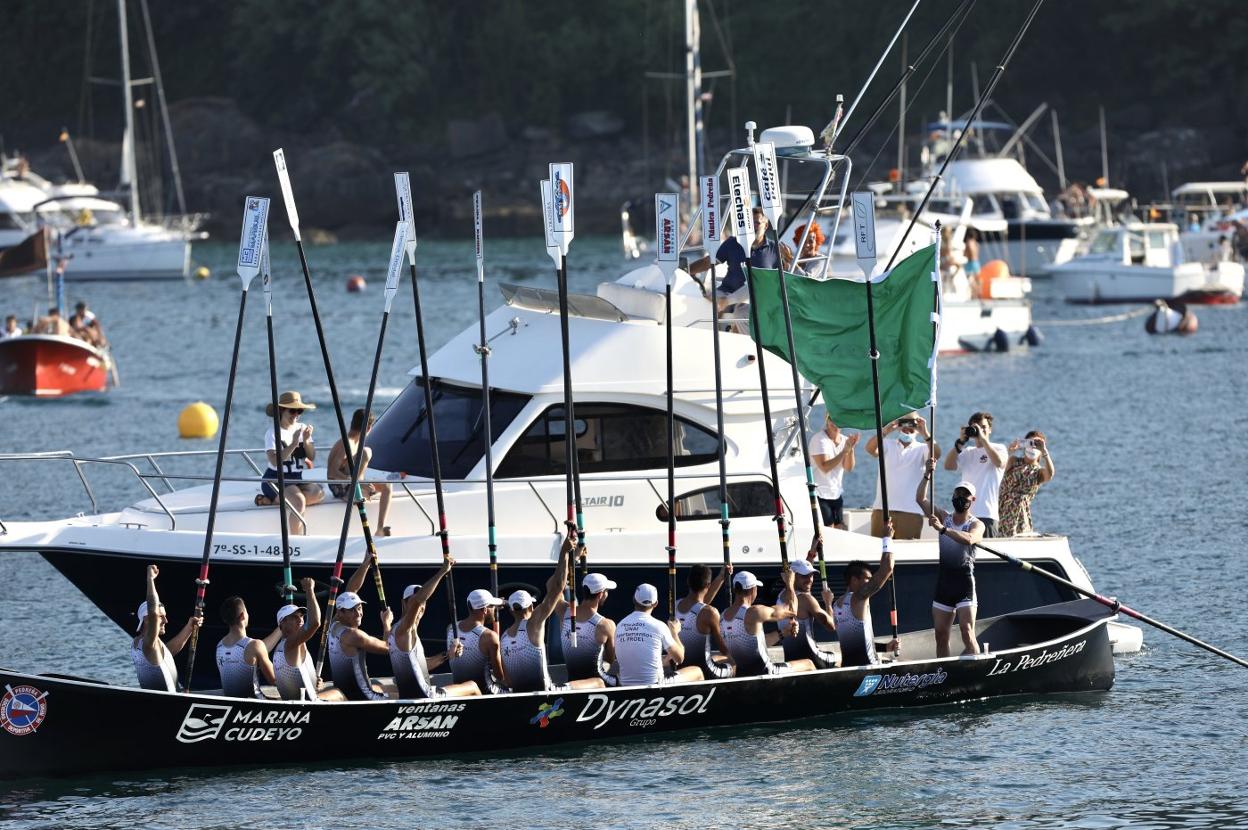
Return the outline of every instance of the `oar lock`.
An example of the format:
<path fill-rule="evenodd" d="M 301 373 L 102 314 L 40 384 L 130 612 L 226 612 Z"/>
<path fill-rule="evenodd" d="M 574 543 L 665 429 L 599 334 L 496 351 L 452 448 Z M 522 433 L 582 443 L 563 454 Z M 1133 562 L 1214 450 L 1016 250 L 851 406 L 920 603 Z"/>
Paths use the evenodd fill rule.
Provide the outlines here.
<path fill-rule="evenodd" d="M 205 587 L 210 584 L 210 580 L 206 578 L 195 578 L 195 584 L 200 587 Z"/>

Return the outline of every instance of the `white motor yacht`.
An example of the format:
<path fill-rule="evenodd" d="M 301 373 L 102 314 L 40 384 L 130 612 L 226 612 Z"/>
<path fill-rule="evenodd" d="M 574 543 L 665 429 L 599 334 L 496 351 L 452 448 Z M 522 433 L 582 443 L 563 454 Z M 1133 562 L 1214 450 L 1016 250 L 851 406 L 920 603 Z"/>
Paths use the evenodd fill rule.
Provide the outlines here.
<path fill-rule="evenodd" d="M 1087 254 L 1053 269 L 1052 274 L 1056 286 L 1068 301 L 1079 303 L 1149 302 L 1157 299 L 1201 303 L 1236 302 L 1243 293 L 1244 269 L 1242 264 L 1226 261 L 1216 262 L 1186 261 L 1178 227 L 1170 223 L 1130 222 L 1098 231 Z"/>

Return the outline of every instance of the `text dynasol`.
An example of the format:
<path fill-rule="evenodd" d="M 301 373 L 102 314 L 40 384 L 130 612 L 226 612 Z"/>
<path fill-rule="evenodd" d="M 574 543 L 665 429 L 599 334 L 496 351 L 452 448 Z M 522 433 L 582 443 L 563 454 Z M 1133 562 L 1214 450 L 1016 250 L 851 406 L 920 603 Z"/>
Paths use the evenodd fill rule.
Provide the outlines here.
<path fill-rule="evenodd" d="M 668 696 L 664 695 L 651 698 L 618 699 L 613 701 L 611 696 L 603 694 L 590 694 L 575 722 L 596 721 L 592 729 L 597 730 L 613 720 L 626 722 L 631 726 L 647 727 L 653 725 L 658 719 L 678 715 L 702 714 L 706 711 L 716 690 L 712 688 L 705 694 Z"/>

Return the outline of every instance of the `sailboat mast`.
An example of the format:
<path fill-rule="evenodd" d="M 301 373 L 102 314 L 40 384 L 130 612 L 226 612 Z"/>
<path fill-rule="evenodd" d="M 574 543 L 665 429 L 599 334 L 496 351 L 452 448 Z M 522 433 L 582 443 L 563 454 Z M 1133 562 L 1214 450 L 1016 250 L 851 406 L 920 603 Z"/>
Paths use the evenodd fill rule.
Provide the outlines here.
<path fill-rule="evenodd" d="M 130 192 L 131 222 L 136 225 L 142 220 L 140 198 L 137 177 L 137 164 L 136 141 L 133 119 L 133 101 L 126 7 L 126 0 L 117 0 L 119 23 L 125 134 L 122 164 L 124 178 L 128 180 Z"/>
<path fill-rule="evenodd" d="M 702 78 L 700 51 L 700 25 L 696 0 L 686 0 L 685 8 L 686 64 L 686 87 L 689 197 L 688 216 L 692 216 L 699 202 L 698 188 L 699 182 L 699 171 L 705 169 L 703 125 Z"/>

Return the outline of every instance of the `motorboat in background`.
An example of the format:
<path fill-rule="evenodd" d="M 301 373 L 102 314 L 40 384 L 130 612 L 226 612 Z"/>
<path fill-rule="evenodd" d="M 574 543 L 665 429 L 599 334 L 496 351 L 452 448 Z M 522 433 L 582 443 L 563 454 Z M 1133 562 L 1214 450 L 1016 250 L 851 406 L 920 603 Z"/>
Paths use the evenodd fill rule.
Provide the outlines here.
<path fill-rule="evenodd" d="M 0 395 L 28 395 L 40 397 L 58 397 L 79 392 L 104 391 L 108 386 L 113 367 L 107 348 L 96 347 L 77 337 L 45 334 L 24 334 L 16 337 L 0 338 Z"/>
<path fill-rule="evenodd" d="M 1238 263 L 1226 261 L 1213 262 L 1186 261 L 1178 227 L 1171 223 L 1131 222 L 1099 231 L 1087 254 L 1053 269 L 1051 273 L 1056 286 L 1070 303 L 1151 302 L 1158 299 L 1195 303 L 1221 304 L 1237 302 L 1244 291 L 1244 266 Z"/>

